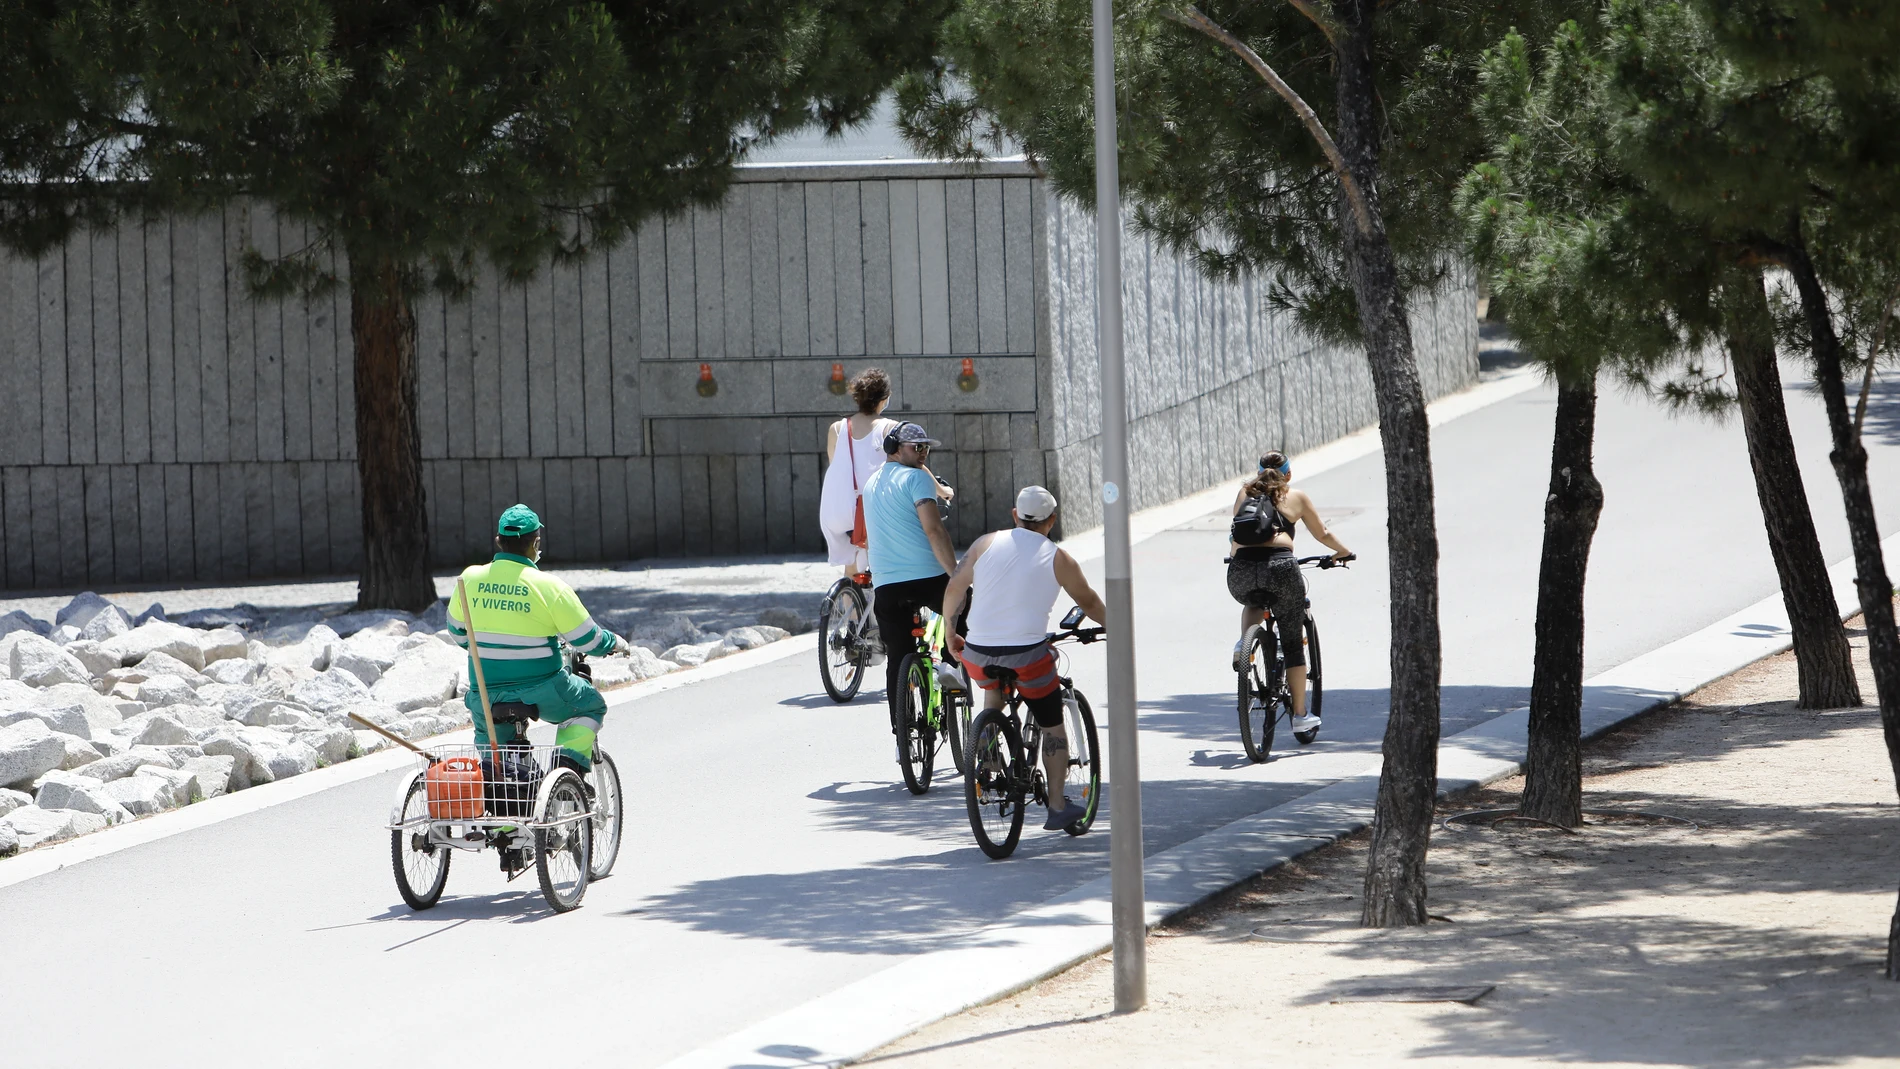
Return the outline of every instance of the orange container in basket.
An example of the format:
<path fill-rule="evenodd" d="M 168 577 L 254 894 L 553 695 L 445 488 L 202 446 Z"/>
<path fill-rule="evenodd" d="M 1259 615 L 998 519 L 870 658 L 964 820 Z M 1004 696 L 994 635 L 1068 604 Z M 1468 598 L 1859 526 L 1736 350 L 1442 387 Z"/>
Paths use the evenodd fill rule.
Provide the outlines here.
<path fill-rule="evenodd" d="M 425 788 L 429 814 L 432 819 L 465 819 L 482 817 L 484 810 L 484 784 L 480 762 L 472 757 L 455 757 L 431 764 L 425 773 Z"/>

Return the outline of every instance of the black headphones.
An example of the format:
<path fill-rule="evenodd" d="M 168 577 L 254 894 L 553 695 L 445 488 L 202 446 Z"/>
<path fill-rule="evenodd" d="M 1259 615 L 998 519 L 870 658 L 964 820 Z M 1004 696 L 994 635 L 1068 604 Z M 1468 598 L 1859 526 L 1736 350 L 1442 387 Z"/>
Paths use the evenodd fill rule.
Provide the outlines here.
<path fill-rule="evenodd" d="M 904 427 L 915 425 L 907 422 L 901 422 L 886 435 L 883 442 L 884 450 L 887 455 L 894 455 L 901 445 L 899 434 Z"/>

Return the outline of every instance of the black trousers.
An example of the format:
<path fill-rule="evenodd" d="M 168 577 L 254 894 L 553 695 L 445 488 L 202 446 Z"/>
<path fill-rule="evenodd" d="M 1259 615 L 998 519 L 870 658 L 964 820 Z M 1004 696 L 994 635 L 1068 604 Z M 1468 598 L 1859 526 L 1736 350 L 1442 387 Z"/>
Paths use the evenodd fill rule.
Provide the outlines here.
<path fill-rule="evenodd" d="M 916 649 L 916 639 L 912 636 L 913 620 L 919 608 L 926 606 L 940 613 L 950 575 L 944 575 L 875 586 L 874 612 L 886 654 L 886 696 L 892 724 L 896 723 L 896 709 L 901 681 L 899 673 L 904 656 Z"/>

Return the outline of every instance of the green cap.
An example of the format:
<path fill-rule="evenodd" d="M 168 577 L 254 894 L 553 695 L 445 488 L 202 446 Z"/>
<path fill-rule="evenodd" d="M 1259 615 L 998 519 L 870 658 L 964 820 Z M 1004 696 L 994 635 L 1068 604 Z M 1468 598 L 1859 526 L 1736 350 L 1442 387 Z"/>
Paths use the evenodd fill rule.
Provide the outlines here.
<path fill-rule="evenodd" d="M 540 529 L 542 525 L 541 520 L 535 512 L 524 504 L 517 503 L 504 510 L 499 517 L 496 533 L 501 536 L 517 536 L 532 533 Z"/>

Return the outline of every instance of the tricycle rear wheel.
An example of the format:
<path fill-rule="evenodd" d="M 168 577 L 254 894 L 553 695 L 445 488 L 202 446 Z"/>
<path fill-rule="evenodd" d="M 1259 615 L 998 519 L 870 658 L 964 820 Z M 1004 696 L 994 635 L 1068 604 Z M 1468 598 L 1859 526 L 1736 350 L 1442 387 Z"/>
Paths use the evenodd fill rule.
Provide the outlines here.
<path fill-rule="evenodd" d="M 588 805 L 580 778 L 571 768 L 562 768 L 555 771 L 543 789 L 543 801 L 535 815 L 535 823 L 554 826 L 537 828 L 535 832 L 537 874 L 546 900 L 554 912 L 567 912 L 579 906 L 589 881 L 592 838 L 591 818 L 586 816 Z"/>
<path fill-rule="evenodd" d="M 399 892 L 407 905 L 418 911 L 434 907 L 443 892 L 452 858 L 452 849 L 428 843 L 428 825 L 424 823 L 414 827 L 397 828 L 391 832 L 392 867 Z M 405 796 L 399 823 L 406 824 L 427 818 L 426 786 L 419 774 L 411 784 Z"/>

